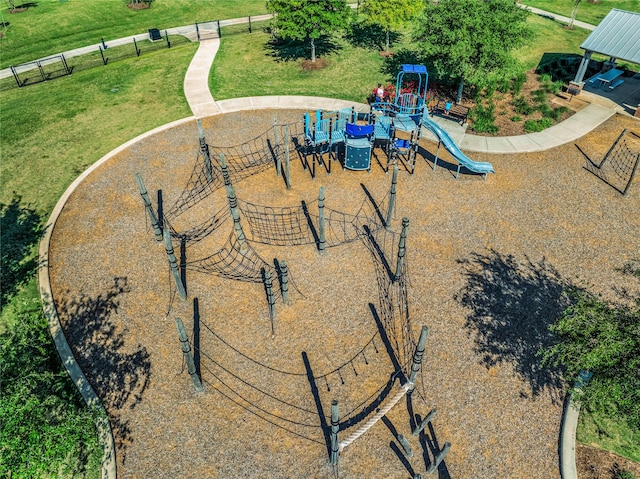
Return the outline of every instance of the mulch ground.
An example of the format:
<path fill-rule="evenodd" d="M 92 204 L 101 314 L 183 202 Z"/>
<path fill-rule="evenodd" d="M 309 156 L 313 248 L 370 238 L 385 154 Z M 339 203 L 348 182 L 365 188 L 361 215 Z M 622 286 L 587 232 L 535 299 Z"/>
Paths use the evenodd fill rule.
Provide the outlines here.
<path fill-rule="evenodd" d="M 50 273 L 55 303 L 74 354 L 108 410 L 117 443 L 118 476 L 124 478 L 343 478 L 382 477 L 403 479 L 424 473 L 446 441 L 452 446 L 439 471 L 439 478 L 559 478 L 558 439 L 564 396 L 559 372 L 542 368 L 536 352 L 551 341 L 547 327 L 565 304 L 561 291 L 570 284 L 586 285 L 610 299 L 636 283 L 616 270 L 638 256 L 640 224 L 640 188 L 637 177 L 626 198 L 613 188 L 623 181 L 607 170 L 609 185 L 584 168 L 586 160 L 574 143 L 540 153 L 512 155 L 469 154 L 475 160 L 492 162 L 497 173 L 486 178 L 464 173 L 456 181 L 454 163 L 441 151 L 437 171 L 431 171 L 436 144 L 423 141 L 414 176 L 400 166 L 396 211 L 389 233 L 374 233 L 379 251 L 359 240 L 330 248 L 320 255 L 314 245 L 276 246 L 250 242 L 251 249 L 268 264 L 285 259 L 291 274 L 291 305 L 276 303 L 276 317 L 271 323 L 263 285 L 193 271 L 191 262 L 218 252 L 234 228 L 229 220 L 201 242 L 186 245 L 188 300 L 177 299 L 163 245 L 155 241 L 133 175 L 140 172 L 155 206 L 160 189 L 164 211 L 169 212 L 187 184 L 198 155 L 197 127 L 191 122 L 145 139 L 112 158 L 89 176 L 70 197 L 53 231 L 50 255 Z M 320 167 L 315 182 L 293 154 L 290 191 L 271 168 L 234 184 L 238 199 L 258 205 L 298 208 L 303 200 L 314 215 L 319 186 L 325 186 L 326 208 L 354 215 L 363 210 L 375 224 L 375 204 L 383 215 L 391 179 L 374 159 L 372 173 L 344 171 L 335 162 L 331 177 Z M 423 324 L 431 328 L 417 388 L 363 436 L 343 451 L 336 472 L 329 466 L 325 433 L 332 399 L 339 400 L 342 439 L 377 408 L 379 393 L 395 394 L 399 385 L 384 389 L 398 364 L 405 366 Z M 203 121 L 210 145 L 238 145 L 270 129 L 275 113 L 282 124 L 301 120 L 300 111 L 262 111 L 228 114 Z M 640 132 L 638 120 L 617 115 L 575 143 L 594 161 L 599 161 L 625 127 Z M 223 187 L 171 222 L 179 232 L 205 221 L 227 205 Z M 406 261 L 407 305 L 383 276 L 396 268 L 395 250 L 403 216 L 409 218 Z M 206 390 L 196 394 L 187 373 L 174 321 L 177 316 L 185 323 Z M 434 408 L 438 412 L 421 436 L 411 436 L 411 427 Z M 397 436 L 408 438 L 413 454 L 404 454 Z M 180 244 L 174 240 L 175 253 L 180 258 Z M 397 313 L 406 305 L 410 317 Z"/>

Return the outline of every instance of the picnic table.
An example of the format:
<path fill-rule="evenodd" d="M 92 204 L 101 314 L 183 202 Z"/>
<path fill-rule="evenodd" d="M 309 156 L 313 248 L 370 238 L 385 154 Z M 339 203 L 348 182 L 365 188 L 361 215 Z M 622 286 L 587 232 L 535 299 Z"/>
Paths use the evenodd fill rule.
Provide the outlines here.
<path fill-rule="evenodd" d="M 616 69 L 611 69 L 605 73 L 598 76 L 597 79 L 600 82 L 601 86 L 605 86 L 613 81 L 622 75 L 623 75 L 624 71 Z"/>

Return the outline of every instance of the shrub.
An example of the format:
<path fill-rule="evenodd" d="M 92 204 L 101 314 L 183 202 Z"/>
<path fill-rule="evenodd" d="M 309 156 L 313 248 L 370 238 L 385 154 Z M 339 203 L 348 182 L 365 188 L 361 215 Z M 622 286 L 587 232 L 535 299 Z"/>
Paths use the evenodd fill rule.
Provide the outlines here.
<path fill-rule="evenodd" d="M 570 110 L 565 106 L 561 106 L 555 109 L 548 108 L 548 111 L 542 113 L 547 118 L 549 118 L 555 121 L 558 121 L 562 116 L 564 114 Z"/>
<path fill-rule="evenodd" d="M 495 116 L 494 114 L 495 106 L 491 101 L 487 107 L 484 107 L 481 102 L 478 102 L 477 106 L 470 111 L 469 115 L 473 122 L 473 130 L 479 133 L 496 133 L 500 130 L 495 124 Z"/>
<path fill-rule="evenodd" d="M 512 85 L 512 91 L 514 96 L 519 95 L 525 82 L 526 82 L 526 73 L 522 72 L 516 75 L 513 80 Z"/>
<path fill-rule="evenodd" d="M 543 89 L 534 90 L 531 94 L 533 98 L 536 103 L 542 104 L 546 103 L 546 94 L 547 92 Z"/>
<path fill-rule="evenodd" d="M 538 132 L 543 130 L 553 125 L 553 121 L 548 118 L 543 118 L 539 120 L 527 120 L 524 125 L 524 129 L 526 133 Z"/>
<path fill-rule="evenodd" d="M 529 103 L 523 95 L 521 95 L 514 98 L 513 103 L 516 112 L 522 115 L 529 115 L 533 113 L 534 109 Z"/>
<path fill-rule="evenodd" d="M 518 115 L 514 115 L 516 116 L 511 117 L 511 121 L 515 122 L 519 122 L 522 121 L 522 117 Z"/>
<path fill-rule="evenodd" d="M 624 469 L 616 469 L 613 476 L 614 479 L 636 479 L 636 477 L 634 473 L 628 470 Z"/>

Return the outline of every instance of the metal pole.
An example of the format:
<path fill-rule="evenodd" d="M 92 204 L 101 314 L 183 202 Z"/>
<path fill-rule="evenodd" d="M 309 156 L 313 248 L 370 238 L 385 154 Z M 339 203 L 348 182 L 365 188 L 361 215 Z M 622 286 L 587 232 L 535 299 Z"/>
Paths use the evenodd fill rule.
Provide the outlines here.
<path fill-rule="evenodd" d="M 271 323 L 272 335 L 273 339 L 275 335 L 274 327 L 275 309 L 275 301 L 273 292 L 272 283 L 271 273 L 267 268 L 264 272 L 264 278 L 268 304 L 269 310 L 269 315 Z"/>
<path fill-rule="evenodd" d="M 200 37 L 199 27 L 197 22 L 196 21 L 195 26 L 197 36 L 197 40 L 199 41 L 201 40 Z"/>
<path fill-rule="evenodd" d="M 69 68 L 65 56 L 64 58 L 64 54 L 61 54 L 60 56 L 67 75 L 69 75 L 71 74 L 71 70 Z"/>
<path fill-rule="evenodd" d="M 167 47 L 170 48 L 171 48 L 171 44 L 169 38 L 167 30 L 165 30 L 165 38 L 167 43 Z"/>
<path fill-rule="evenodd" d="M 186 291 L 182 281 L 171 241 L 170 232 L 166 227 L 164 230 L 164 237 L 165 247 L 169 262 L 172 274 L 174 278 L 176 285 L 178 294 L 183 301 L 186 300 Z"/>
<path fill-rule="evenodd" d="M 175 318 L 175 322 L 178 332 L 179 338 L 189 374 L 190 374 L 194 387 L 197 392 L 203 391 L 203 387 L 200 379 L 197 373 L 193 357 L 184 325 L 180 318 Z"/>
<path fill-rule="evenodd" d="M 102 47 L 105 51 L 107 48 L 107 46 L 104 40 L 104 38 L 101 38 Z"/>
<path fill-rule="evenodd" d="M 209 151 L 201 121 L 200 119 L 196 119 L 199 136 L 199 141 L 200 149 L 202 153 L 204 158 L 205 168 L 205 173 L 208 181 L 210 184 L 213 180 L 212 169 L 212 165 Z"/>
<path fill-rule="evenodd" d="M 252 33 L 251 16 L 249 16 L 248 19 L 249 33 Z"/>
<path fill-rule="evenodd" d="M 285 149 L 285 174 L 286 188 L 291 190 L 290 175 L 290 162 L 289 139 L 290 141 L 289 132 L 289 128 L 287 124 L 285 127 L 285 145 L 284 143 Z"/>
<path fill-rule="evenodd" d="M 321 186 L 319 192 L 318 204 L 319 216 L 319 248 L 320 252 L 324 252 L 326 247 L 325 228 L 325 224 L 324 201 L 324 186 Z"/>
<path fill-rule="evenodd" d="M 288 268 L 284 259 L 280 262 L 281 274 L 281 288 L 283 303 L 289 305 L 289 289 Z"/>
<path fill-rule="evenodd" d="M 147 191 L 140 174 L 136 172 L 135 178 L 146 209 L 150 218 L 151 223 L 154 230 L 156 240 L 160 242 L 163 240 L 163 232 L 151 204 Z"/>
<path fill-rule="evenodd" d="M 393 172 L 392 176 L 392 180 L 389 205 L 385 225 L 386 228 L 389 228 L 391 224 L 393 212 L 394 211 L 396 196 L 396 189 L 398 173 L 398 168 L 397 164 L 394 164 Z"/>
<path fill-rule="evenodd" d="M 218 19 L 217 24 L 218 39 L 219 38 L 221 38 L 221 31 L 220 22 Z"/>
<path fill-rule="evenodd" d="M 23 85 L 19 78 L 19 77 L 16 70 L 13 66 L 10 66 L 10 68 L 16 81 L 18 85 L 18 87 L 22 87 Z"/>
<path fill-rule="evenodd" d="M 339 412 L 338 401 L 335 399 L 333 399 L 331 405 L 331 450 L 330 461 L 333 466 L 338 465 L 339 455 L 339 443 L 338 439 L 339 425 Z"/>
<path fill-rule="evenodd" d="M 440 464 L 444 459 L 448 453 L 452 445 L 446 441 L 443 448 L 434 459 L 434 461 L 429 467 L 426 472 L 430 474 L 435 472 Z"/>
<path fill-rule="evenodd" d="M 406 251 L 406 240 L 407 228 L 409 224 L 409 219 L 405 217 L 402 220 L 402 228 L 399 243 L 398 255 L 395 276 L 395 282 L 399 279 L 401 275 L 404 258 Z"/>
<path fill-rule="evenodd" d="M 410 391 L 414 389 L 415 381 L 418 373 L 420 369 L 421 364 L 424 354 L 427 337 L 429 332 L 429 328 L 423 325 L 419 339 L 418 344 L 414 353 L 413 358 L 410 375 L 408 380 L 410 384 Z"/>
<path fill-rule="evenodd" d="M 412 432 L 412 436 L 417 436 L 432 420 L 436 415 L 436 409 L 433 409 L 421 422 Z"/>
<path fill-rule="evenodd" d="M 41 76 L 44 82 L 45 80 L 46 82 L 46 76 L 40 62 L 38 61 L 36 61 L 36 63 L 40 72 Z"/>
<path fill-rule="evenodd" d="M 104 65 L 107 65 L 108 59 L 107 57 L 105 60 L 105 58 L 102 47 L 99 46 L 99 50 L 101 54 L 102 60 Z"/>
<path fill-rule="evenodd" d="M 137 43 L 135 38 L 134 36 L 133 41 L 135 50 L 138 57 L 140 56 L 140 51 L 137 46 Z"/>

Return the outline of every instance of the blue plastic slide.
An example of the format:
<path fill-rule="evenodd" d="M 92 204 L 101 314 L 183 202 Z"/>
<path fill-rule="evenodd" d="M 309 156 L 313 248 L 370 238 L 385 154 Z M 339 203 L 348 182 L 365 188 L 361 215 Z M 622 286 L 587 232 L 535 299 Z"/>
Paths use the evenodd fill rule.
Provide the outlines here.
<path fill-rule="evenodd" d="M 467 157 L 458 147 L 446 131 L 425 115 L 423 118 L 422 125 L 432 132 L 445 147 L 446 149 L 453 157 L 459 163 L 456 178 L 458 178 L 460 167 L 463 166 L 473 172 L 482 174 L 495 173 L 492 164 L 487 162 L 476 162 Z M 434 171 L 437 164 L 437 156 L 434 163 Z"/>

